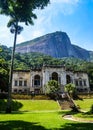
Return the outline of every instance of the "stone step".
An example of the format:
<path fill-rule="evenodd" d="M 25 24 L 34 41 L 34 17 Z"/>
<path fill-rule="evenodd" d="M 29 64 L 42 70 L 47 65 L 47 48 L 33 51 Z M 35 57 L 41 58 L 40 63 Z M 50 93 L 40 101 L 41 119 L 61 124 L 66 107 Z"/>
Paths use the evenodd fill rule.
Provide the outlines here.
<path fill-rule="evenodd" d="M 62 110 L 71 109 L 70 106 L 70 105 L 69 101 L 65 101 L 67 100 L 63 101 L 59 100 L 59 103 Z"/>

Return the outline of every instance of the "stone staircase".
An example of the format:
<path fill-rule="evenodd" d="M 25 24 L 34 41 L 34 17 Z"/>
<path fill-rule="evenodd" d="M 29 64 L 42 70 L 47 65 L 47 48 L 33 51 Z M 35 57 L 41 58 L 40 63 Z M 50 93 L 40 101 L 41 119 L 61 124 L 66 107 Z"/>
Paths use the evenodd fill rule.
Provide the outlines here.
<path fill-rule="evenodd" d="M 59 101 L 58 99 L 58 101 L 60 106 L 62 110 L 70 109 L 71 111 L 71 109 L 77 111 L 78 111 L 78 107 L 77 106 L 73 100 L 69 95 L 67 92 L 66 97 L 67 98 L 62 98 L 62 95 Z"/>
<path fill-rule="evenodd" d="M 60 100 L 58 101 L 61 108 L 63 110 L 71 109 L 70 106 L 70 105 L 69 101 L 65 100 Z"/>

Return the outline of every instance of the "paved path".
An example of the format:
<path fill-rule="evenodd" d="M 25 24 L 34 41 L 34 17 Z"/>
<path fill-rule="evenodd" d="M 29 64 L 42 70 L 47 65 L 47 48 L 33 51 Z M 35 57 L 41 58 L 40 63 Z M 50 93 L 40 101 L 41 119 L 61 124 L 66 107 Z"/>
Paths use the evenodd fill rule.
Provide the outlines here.
<path fill-rule="evenodd" d="M 93 120 L 86 120 L 82 118 L 74 117 L 71 115 L 66 115 L 62 118 L 69 120 L 80 122 L 85 123 L 93 123 Z"/>

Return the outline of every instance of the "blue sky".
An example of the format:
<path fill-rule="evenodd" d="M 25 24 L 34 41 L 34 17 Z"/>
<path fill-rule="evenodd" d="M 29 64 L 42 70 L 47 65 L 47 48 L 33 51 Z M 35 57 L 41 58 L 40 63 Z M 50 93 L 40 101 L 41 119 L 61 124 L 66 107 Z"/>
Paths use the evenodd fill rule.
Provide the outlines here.
<path fill-rule="evenodd" d="M 17 40 L 17 44 L 26 41 L 28 41 L 34 38 L 50 33 L 57 31 L 62 31 L 67 33 L 70 39 L 72 44 L 74 44 L 84 48 L 88 50 L 92 50 L 93 52 L 93 0 L 51 0 L 51 3 L 43 10 L 36 10 L 35 13 L 36 13 L 38 18 L 35 20 L 34 21 L 34 26 L 28 25 L 30 26 L 26 26 L 23 24 L 21 25 L 25 28 L 24 29 L 20 35 L 19 35 Z M 0 43 L 4 45 L 7 45 L 8 47 L 13 46 L 13 34 L 10 33 L 9 28 L 6 26 L 9 19 L 8 17 L 0 15 Z"/>

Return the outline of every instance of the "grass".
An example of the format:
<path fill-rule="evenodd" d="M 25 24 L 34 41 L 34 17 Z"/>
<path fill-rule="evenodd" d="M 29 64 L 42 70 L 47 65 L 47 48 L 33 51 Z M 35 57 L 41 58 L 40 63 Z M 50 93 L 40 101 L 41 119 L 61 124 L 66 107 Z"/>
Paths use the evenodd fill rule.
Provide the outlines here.
<path fill-rule="evenodd" d="M 22 104 L 24 105 L 18 110 L 23 111 L 40 111 L 53 110 L 60 110 L 60 107 L 57 102 L 56 102 L 52 100 L 16 100 Z"/>
<path fill-rule="evenodd" d="M 93 99 L 85 99 L 81 100 L 75 100 L 76 104 L 80 106 L 81 109 L 85 111 L 89 111 L 91 106 L 93 103 Z"/>
<path fill-rule="evenodd" d="M 32 112 L 23 112 L 23 113 L 7 114 L 9 115 L 4 114 L 0 114 L 0 130 L 88 130 L 86 129 L 91 130 L 93 130 L 93 124 L 87 123 L 81 123 L 65 120 L 62 118 L 62 113 L 60 112 L 46 112 L 48 113 L 40 112 L 36 113 Z"/>
<path fill-rule="evenodd" d="M 18 107 L 19 111 L 12 112 L 12 114 L 10 114 L 0 113 L 0 130 L 93 130 L 93 124 L 89 123 L 81 123 L 67 120 L 63 119 L 63 115 L 68 113 L 68 111 L 61 111 L 59 106 L 57 102 L 50 100 L 16 100 L 18 101 L 14 101 L 14 105 L 17 105 L 21 107 Z M 79 116 L 78 114 L 77 116 Z M 22 105 L 19 105 L 20 104 Z"/>
<path fill-rule="evenodd" d="M 15 111 L 38 111 L 53 110 L 60 110 L 60 107 L 57 102 L 56 102 L 52 100 L 13 100 L 12 103 L 12 110 Z M 4 110 L 5 112 L 6 106 L 6 100 L 0 100 L 0 105 L 1 103 L 0 108 L 0 110 L 3 111 Z"/>
<path fill-rule="evenodd" d="M 78 117 L 84 120 L 88 120 L 93 122 L 93 114 L 90 114 L 86 112 L 87 113 L 79 113 L 75 114 L 74 118 L 75 117 Z"/>

